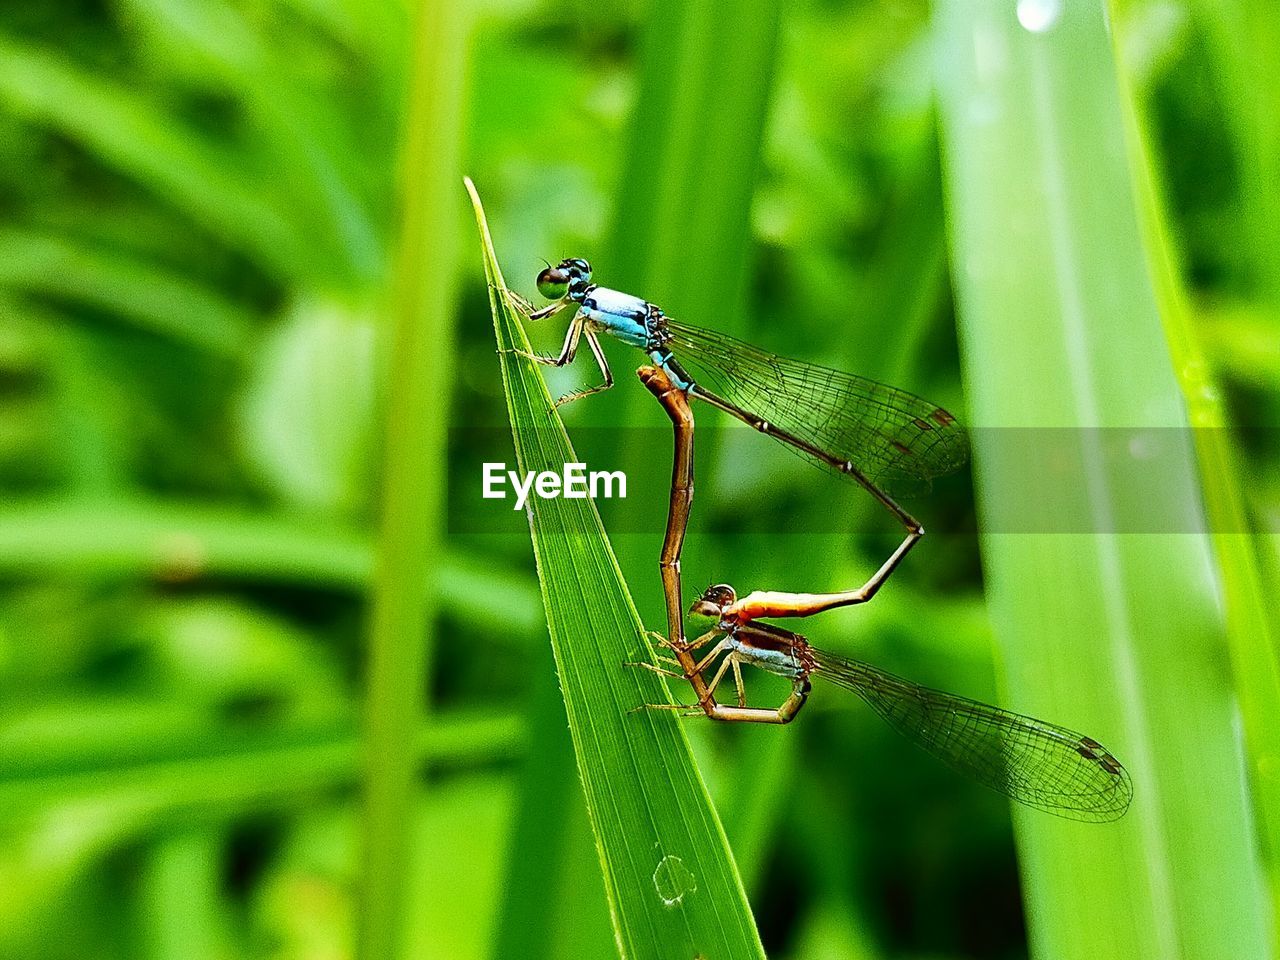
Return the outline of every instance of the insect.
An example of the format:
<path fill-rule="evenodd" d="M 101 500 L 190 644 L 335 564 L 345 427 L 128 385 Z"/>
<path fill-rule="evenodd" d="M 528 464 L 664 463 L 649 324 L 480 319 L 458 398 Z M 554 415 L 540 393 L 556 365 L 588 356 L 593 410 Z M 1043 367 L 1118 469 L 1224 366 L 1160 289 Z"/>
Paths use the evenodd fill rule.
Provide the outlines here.
<path fill-rule="evenodd" d="M 935 404 L 891 386 L 810 363 L 776 356 L 742 341 L 670 318 L 657 306 L 635 296 L 593 284 L 590 263 L 572 257 L 538 273 L 537 290 L 552 303 L 527 315 L 534 322 L 573 309 L 561 352 L 555 357 L 518 351 L 536 362 L 561 367 L 571 362 L 584 339 L 603 376 L 603 383 L 559 397 L 557 406 L 609 389 L 615 383 L 597 336 L 603 332 L 644 351 L 676 388 L 721 410 L 809 458 L 860 484 L 894 515 L 907 531 L 905 539 L 871 580 L 858 589 L 830 594 L 787 595 L 787 603 L 774 603 L 768 595 L 750 595 L 737 603 L 731 615 L 744 622 L 760 616 L 802 616 L 869 599 L 924 532 L 923 526 L 894 500 L 892 494 L 917 493 L 934 479 L 958 469 L 968 458 L 967 437 L 954 416 Z M 793 602 L 796 595 L 811 598 L 807 606 Z"/>
<path fill-rule="evenodd" d="M 1119 761 L 1097 741 L 1073 730 L 908 681 L 863 661 L 839 657 L 812 646 L 804 636 L 779 627 L 733 615 L 738 603 L 733 587 L 722 584 L 708 587 L 689 612 L 715 619 L 715 627 L 691 642 L 685 640 L 680 595 L 679 558 L 693 483 L 693 419 L 686 396 L 659 367 L 643 367 L 638 376 L 670 416 L 675 435 L 671 503 L 661 562 L 671 639 L 651 634 L 672 656 L 660 658 L 667 666 L 649 662 L 631 664 L 690 682 L 697 704 L 648 704 L 647 708 L 673 710 L 730 722 L 790 723 L 807 701 L 815 675 L 853 691 L 896 730 L 961 773 L 1024 804 L 1070 819 L 1102 822 L 1120 818 L 1129 807 L 1133 790 L 1131 779 Z M 791 680 L 791 692 L 776 708 L 748 707 L 741 667 L 746 664 Z M 785 615 L 788 604 L 804 607 L 810 600 L 808 595 L 769 593 L 773 607 Z M 736 703 L 720 703 L 715 696 L 728 673 L 732 672 Z M 716 667 L 709 682 L 703 675 Z"/>
<path fill-rule="evenodd" d="M 895 730 L 960 773 L 1023 804 L 1069 819 L 1104 822 L 1121 818 L 1132 801 L 1132 779 L 1117 759 L 1099 742 L 1068 728 L 912 682 L 865 662 L 832 654 L 811 645 L 805 637 L 770 624 L 722 619 L 721 614 L 733 604 L 736 593 L 730 585 L 709 586 L 689 612 L 717 619 L 714 629 L 686 645 L 689 652 L 714 644 L 694 667 L 700 677 L 721 656 L 717 670 L 705 687 L 714 707 L 709 711 L 701 704 L 694 711 L 720 720 L 785 724 L 795 718 L 811 692 L 810 678 L 816 675 L 853 692 Z M 789 679 L 793 690 L 778 708 L 747 707 L 741 667 L 746 664 Z M 737 705 L 716 704 L 714 696 L 728 673 L 732 672 Z M 665 704 L 658 708 L 688 710 L 684 706 Z"/>

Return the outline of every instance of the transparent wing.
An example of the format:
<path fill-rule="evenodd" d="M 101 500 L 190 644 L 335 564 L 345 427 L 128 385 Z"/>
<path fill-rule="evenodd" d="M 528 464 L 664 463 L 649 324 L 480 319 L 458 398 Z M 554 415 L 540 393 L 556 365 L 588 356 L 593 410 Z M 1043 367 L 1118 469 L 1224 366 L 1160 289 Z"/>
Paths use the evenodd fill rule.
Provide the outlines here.
<path fill-rule="evenodd" d="M 1097 822 L 1113 821 L 1124 815 L 1132 798 L 1132 782 L 1125 768 L 1099 743 L 1070 729 L 912 683 L 860 661 L 845 659 L 811 648 L 820 675 L 855 692 L 897 731 L 957 771 L 1024 804 L 1068 819 Z"/>
<path fill-rule="evenodd" d="M 854 463 L 873 483 L 890 493 L 911 496 L 928 490 L 931 480 L 960 468 L 968 458 L 968 443 L 963 429 L 949 412 L 928 401 L 885 384 L 804 362 L 775 356 L 742 341 L 666 318 L 672 351 L 700 385 L 840 459 Z"/>

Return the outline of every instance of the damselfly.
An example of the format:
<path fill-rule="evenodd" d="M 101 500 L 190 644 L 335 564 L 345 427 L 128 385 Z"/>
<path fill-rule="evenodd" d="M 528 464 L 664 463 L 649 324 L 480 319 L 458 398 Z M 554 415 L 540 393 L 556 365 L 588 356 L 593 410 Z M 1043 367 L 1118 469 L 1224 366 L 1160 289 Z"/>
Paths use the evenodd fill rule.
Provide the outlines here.
<path fill-rule="evenodd" d="M 711 586 L 692 606 L 690 613 L 716 618 L 716 627 L 686 647 L 690 651 L 715 643 L 694 667 L 699 678 L 721 654 L 724 658 L 710 681 L 704 684 L 714 709 L 697 708 L 716 719 L 786 724 L 796 716 L 810 694 L 810 677 L 817 675 L 854 692 L 894 729 L 959 772 L 1022 803 L 1065 818 L 1101 822 L 1118 819 L 1128 810 L 1133 790 L 1131 779 L 1119 761 L 1096 740 L 1064 727 L 907 681 L 862 661 L 837 656 L 811 646 L 803 636 L 772 625 L 721 618 L 737 599 L 732 586 Z M 744 663 L 792 680 L 792 692 L 778 708 L 747 707 L 741 670 Z M 714 694 L 729 670 L 733 673 L 737 706 L 714 703 Z"/>
<path fill-rule="evenodd" d="M 811 691 L 810 676 L 818 675 L 855 692 L 900 733 L 960 772 L 1023 803 L 1066 818 L 1102 822 L 1120 818 L 1128 808 L 1133 786 L 1123 766 L 1097 741 L 1069 729 L 907 681 L 861 661 L 843 658 L 812 647 L 803 636 L 775 626 L 735 617 L 736 593 L 730 585 L 711 586 L 693 605 L 690 612 L 716 619 L 715 628 L 691 642 L 684 641 L 682 612 L 679 608 L 680 580 L 679 558 L 693 485 L 693 419 L 686 396 L 660 368 L 644 367 L 637 374 L 672 419 L 675 437 L 671 504 L 661 563 L 671 639 L 650 634 L 673 655 L 660 659 L 678 672 L 648 661 L 632 664 L 691 683 L 697 705 L 647 704 L 646 708 L 675 710 L 723 721 L 787 724 L 799 713 Z M 777 708 L 748 707 L 741 669 L 744 663 L 790 679 L 793 689 Z M 773 609 L 786 616 L 786 604 L 806 605 L 807 595 L 768 593 Z M 737 704 L 719 703 L 715 694 L 729 671 L 733 674 Z M 723 656 L 710 682 L 703 676 Z M 699 659 L 693 654 L 714 642 L 714 646 Z"/>
<path fill-rule="evenodd" d="M 653 303 L 591 283 L 592 269 L 586 260 L 572 257 L 538 273 L 538 292 L 554 302 L 528 314 L 535 321 L 575 308 L 560 354 L 554 357 L 524 354 L 541 363 L 563 367 L 574 359 L 581 340 L 585 339 L 603 375 L 604 383 L 560 397 L 557 406 L 610 388 L 614 381 L 596 334 L 605 332 L 645 351 L 678 389 L 700 399 L 862 485 L 903 523 L 908 535 L 873 578 L 857 590 L 809 596 L 810 605 L 776 604 L 745 596 L 732 613 L 744 622 L 759 616 L 801 616 L 869 599 L 924 532 L 920 523 L 895 502 L 892 495 L 920 492 L 935 478 L 959 468 L 967 459 L 967 440 L 955 417 L 940 407 L 897 388 L 816 365 L 775 356 L 734 338 L 675 321 Z"/>

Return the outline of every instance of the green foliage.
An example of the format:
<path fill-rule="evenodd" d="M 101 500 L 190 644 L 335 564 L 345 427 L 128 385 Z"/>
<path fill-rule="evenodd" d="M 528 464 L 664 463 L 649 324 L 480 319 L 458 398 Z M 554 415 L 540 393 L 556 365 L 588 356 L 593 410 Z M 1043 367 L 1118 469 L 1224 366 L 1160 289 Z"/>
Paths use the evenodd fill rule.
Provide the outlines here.
<path fill-rule="evenodd" d="M 1253 528 L 1243 484 L 1244 466 L 1228 430 L 1230 419 L 1215 370 L 1205 357 L 1204 334 L 1198 329 L 1177 262 L 1180 254 L 1168 228 L 1166 206 L 1151 138 L 1151 105 L 1144 93 L 1130 88 L 1129 115 L 1134 173 L 1141 200 L 1139 210 L 1152 261 L 1151 268 L 1174 367 L 1181 385 L 1199 459 L 1205 512 L 1220 573 L 1228 644 L 1246 738 L 1247 768 L 1263 859 L 1268 878 L 1272 917 L 1280 916 L 1280 660 L 1276 653 L 1280 636 L 1280 612 L 1268 599 L 1267 568 L 1257 553 L 1255 539 L 1242 533 Z M 1247 169 L 1267 167 L 1253 152 L 1276 149 L 1275 138 L 1254 118 L 1234 117 L 1235 149 Z M 1254 262 L 1252 272 L 1260 291 L 1259 306 L 1274 317 L 1278 303 L 1272 263 Z M 1246 216 L 1243 231 L 1253 252 L 1275 248 L 1269 233 L 1275 226 L 1264 217 Z M 1241 72 L 1264 65 L 1239 62 L 1252 56 L 1254 51 L 1233 44 L 1220 59 L 1230 79 L 1238 83 Z M 1244 176 L 1249 209 L 1270 203 L 1273 187 L 1265 176 Z M 1121 23 L 1122 36 L 1140 36 L 1142 25 L 1125 18 Z M 1255 10 L 1248 10 L 1257 29 L 1268 29 Z M 1272 943 L 1280 946 L 1280 934 L 1272 924 Z M 1243 325 L 1257 322 L 1245 313 Z M 1214 17 L 1209 28 L 1222 27 Z"/>
<path fill-rule="evenodd" d="M 758 947 L 710 810 L 717 812 L 771 957 L 1067 955 L 1089 943 L 1097 956 L 1258 952 L 1256 861 L 1275 869 L 1276 595 L 1280 563 L 1270 536 L 1280 499 L 1280 355 L 1276 349 L 1276 25 L 1265 0 L 1115 0 L 1111 32 L 1024 31 L 1016 17 L 1088 8 L 1030 0 L 972 7 L 991 29 L 957 26 L 957 5 L 921 1 L 398 4 L 372 0 L 119 0 L 113 4 L 5 4 L 0 12 L 0 957 L 55 958 L 390 955 L 446 958 L 611 956 L 610 894 L 636 944 Z M 1032 710 L 1096 734 L 1131 765 L 1138 799 L 1124 823 L 1092 830 L 1019 816 L 1015 838 L 1005 804 L 909 750 L 855 704 L 822 687 L 788 729 L 750 729 L 624 713 L 662 686 L 614 664 L 645 649 L 592 520 L 589 543 L 610 605 L 553 623 L 564 678 L 555 670 L 527 529 L 509 504 L 476 497 L 482 462 L 511 460 L 508 417 L 481 267 L 457 178 L 474 173 L 518 291 L 530 296 L 541 257 L 590 256 L 600 282 L 649 297 L 680 318 L 916 391 L 977 424 L 1087 422 L 1076 402 L 1090 397 L 1109 425 L 1205 425 L 1170 473 L 1214 534 L 978 537 L 967 475 L 910 504 L 930 533 L 873 603 L 804 624 L 813 641 L 943 688 Z M 721 580 L 745 589 L 819 589 L 861 582 L 896 542 L 893 523 L 864 496 L 708 409 L 698 409 L 698 494 L 683 563 L 687 591 Z M 607 343 L 618 387 L 563 411 L 577 451 L 634 476 L 640 488 L 599 510 L 642 624 L 662 626 L 657 575 L 671 428 L 629 374 L 640 355 Z M 603 766 L 590 780 L 592 809 L 681 794 L 696 810 L 607 822 L 612 887 L 606 887 L 571 736 L 616 764 L 635 755 L 676 781 Z M 657 899 L 643 836 L 681 847 L 698 832 L 697 893 L 670 912 Z M 504 360 L 528 404 L 587 382 L 588 368 L 532 371 Z M 1005 470 L 978 432 L 978 515 L 987 523 Z M 957 115 L 958 48 L 980 58 L 989 93 Z M 1132 107 L 1128 137 L 1119 137 L 1114 77 Z M 1104 474 L 1135 502 L 1162 488 Z M 562 325 L 529 327 L 540 350 L 560 345 Z M 583 719 L 608 716 L 608 737 L 584 740 Z M 961 365 L 950 288 L 960 295 Z M 1078 364 L 1047 359 L 1073 343 Z M 949 98 L 938 137 L 935 92 Z M 993 633 L 1006 696 L 994 684 Z M 1244 739 L 1227 727 L 1237 701 Z"/>
<path fill-rule="evenodd" d="M 438 610 L 439 568 L 436 558 L 443 547 L 446 469 L 439 452 L 446 448 L 451 379 L 452 276 L 456 253 L 450 213 L 457 206 L 444 184 L 455 178 L 460 164 L 466 19 L 457 4 L 445 0 L 421 5 L 417 12 L 405 142 L 400 236 L 394 260 L 390 384 L 386 415 L 381 516 L 369 635 L 363 884 L 359 904 L 357 956 L 372 958 L 410 957 L 411 931 L 417 930 L 408 880 L 415 859 L 407 853 L 420 763 L 411 742 L 422 713 L 422 691 L 430 680 L 431 631 Z"/>
<path fill-rule="evenodd" d="M 1139 202 L 1124 155 L 1123 110 L 1113 74 L 1092 69 L 1110 50 L 1100 11 L 1028 5 L 1030 22 L 1013 23 L 1001 4 L 960 1 L 940 9 L 947 82 L 941 88 L 953 208 L 959 303 L 976 434 L 977 485 L 984 524 L 987 591 L 1014 701 L 1045 717 L 1070 715 L 1116 748 L 1139 784 L 1133 809 L 1103 845 L 1083 830 L 1018 816 L 1033 939 L 1043 954 L 1063 957 L 1122 955 L 1264 957 L 1269 950 L 1264 892 L 1256 878 L 1249 826 L 1220 812 L 1244 807 L 1246 786 L 1236 763 L 1230 677 L 1203 667 L 1223 655 L 1225 638 L 1212 583 L 1205 581 L 1212 545 L 1197 495 L 1193 439 L 1170 357 L 1138 220 Z M 1065 427 L 1072 431 L 1049 446 L 1060 458 L 1010 455 L 1009 427 L 1042 436 Z M 978 35 L 1002 48 L 1001 70 L 988 70 L 973 57 Z M 1137 477 L 1131 457 L 1116 457 L 1116 444 L 1149 445 L 1152 464 Z M 1016 528 L 1020 511 L 1031 501 L 1049 532 L 1035 535 Z M 1264 710 L 1280 709 L 1273 688 Z M 1079 924 L 1082 905 L 1093 922 Z"/>

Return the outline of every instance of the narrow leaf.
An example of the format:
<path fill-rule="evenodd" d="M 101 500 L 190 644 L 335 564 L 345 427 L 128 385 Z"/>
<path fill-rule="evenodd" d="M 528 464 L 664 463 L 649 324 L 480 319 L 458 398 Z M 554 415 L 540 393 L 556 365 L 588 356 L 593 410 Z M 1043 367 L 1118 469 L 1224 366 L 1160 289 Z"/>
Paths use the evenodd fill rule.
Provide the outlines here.
<path fill-rule="evenodd" d="M 726 838 L 692 758 L 681 722 L 671 711 L 645 710 L 642 705 L 669 703 L 669 693 L 655 674 L 623 664 L 650 657 L 642 626 L 593 503 L 583 499 L 542 499 L 534 496 L 527 508 L 551 640 L 574 748 L 599 853 L 615 931 L 623 958 L 762 957 L 762 948 Z M 536 365 L 511 351 L 530 348 L 495 257 L 479 198 L 467 180 L 481 233 L 502 371 L 520 473 L 555 471 L 577 460 Z"/>
<path fill-rule="evenodd" d="M 173 340 L 185 342 L 218 355 L 234 356 L 247 344 L 252 327 L 252 315 L 192 280 L 118 251 L 98 249 L 52 234 L 3 228 L 0 232 L 0 284 L 17 290 L 59 298 L 110 311 L 127 322 Z"/>
<path fill-rule="evenodd" d="M 1125 819 L 1109 827 L 1067 824 L 1021 811 L 1016 816 L 1033 955 L 1060 960 L 1106 956 L 1256 958 L 1267 955 L 1264 901 L 1247 809 L 1226 652 L 1186 411 L 1173 368 L 1138 223 L 1135 188 L 1130 178 L 1111 41 L 1101 5 L 999 0 L 945 0 L 937 4 L 941 94 L 954 264 L 975 443 L 975 469 L 984 534 L 982 549 L 992 617 L 1006 669 L 1010 706 L 1088 731 L 1113 749 L 1132 774 L 1136 799 Z M 1058 451 L 1057 459 L 1026 453 L 1028 440 Z"/>

